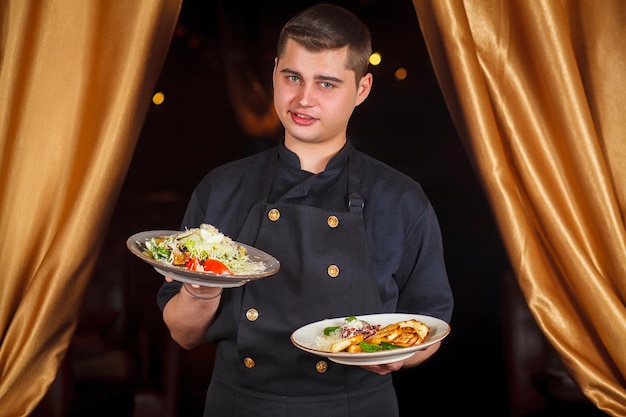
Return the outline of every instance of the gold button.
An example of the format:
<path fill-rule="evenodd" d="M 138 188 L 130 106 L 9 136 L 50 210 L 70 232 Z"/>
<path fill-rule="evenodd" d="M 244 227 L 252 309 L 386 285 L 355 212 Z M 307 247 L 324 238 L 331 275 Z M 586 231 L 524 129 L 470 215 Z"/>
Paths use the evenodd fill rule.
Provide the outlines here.
<path fill-rule="evenodd" d="M 258 319 L 259 314 L 257 310 L 252 308 L 246 311 L 246 316 L 249 321 L 254 321 Z"/>
<path fill-rule="evenodd" d="M 318 373 L 324 373 L 327 371 L 328 367 L 327 361 L 321 360 L 316 363 L 316 369 Z"/>
<path fill-rule="evenodd" d="M 268 213 L 268 218 L 272 221 L 276 221 L 279 219 L 280 215 L 280 214 L 279 210 L 275 209 L 271 209 Z"/>
<path fill-rule="evenodd" d="M 244 359 L 244 365 L 248 368 L 250 369 L 254 367 L 255 365 L 254 359 L 247 357 L 245 358 Z"/>
<path fill-rule="evenodd" d="M 332 228 L 336 228 L 339 224 L 339 220 L 336 216 L 332 215 L 328 217 L 327 222 L 328 226 Z"/>
<path fill-rule="evenodd" d="M 327 270 L 328 275 L 333 278 L 337 277 L 339 274 L 339 268 L 335 265 L 330 265 Z"/>

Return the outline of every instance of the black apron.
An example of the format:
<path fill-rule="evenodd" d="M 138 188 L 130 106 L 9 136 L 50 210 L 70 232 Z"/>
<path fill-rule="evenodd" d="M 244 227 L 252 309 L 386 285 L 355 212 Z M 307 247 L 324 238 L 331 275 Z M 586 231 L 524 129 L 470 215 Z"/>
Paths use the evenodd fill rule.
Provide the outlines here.
<path fill-rule="evenodd" d="M 380 376 L 356 366 L 344 366 L 302 351 L 291 344 L 289 337 L 294 330 L 306 324 L 329 318 L 380 312 L 381 304 L 370 264 L 362 212 L 364 204 L 359 194 L 360 166 L 358 158 L 352 151 L 349 157 L 348 212 L 332 212 L 308 206 L 268 203 L 277 154 L 272 155 L 264 174 L 258 202 L 251 211 L 237 240 L 254 246 L 275 256 L 281 263 L 280 271 L 274 276 L 255 281 L 224 293 L 222 311 L 215 320 L 229 320 L 234 332 L 230 337 L 218 341 L 213 377 L 207 395 L 205 416 L 245 416 L 298 417 L 313 416 L 342 417 L 397 416 L 397 402 L 390 375 Z"/>

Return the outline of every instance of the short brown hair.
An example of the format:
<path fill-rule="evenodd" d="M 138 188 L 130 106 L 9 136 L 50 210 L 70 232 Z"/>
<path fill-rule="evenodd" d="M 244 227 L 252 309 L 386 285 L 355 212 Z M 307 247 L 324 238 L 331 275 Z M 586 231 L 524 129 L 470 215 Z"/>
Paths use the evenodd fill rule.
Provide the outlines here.
<path fill-rule="evenodd" d="M 277 54 L 279 58 L 283 54 L 288 40 L 291 39 L 300 44 L 310 51 L 320 51 L 326 49 L 338 49 L 348 46 L 348 59 L 347 68 L 355 72 L 357 83 L 368 71 L 369 58 L 371 54 L 371 37 L 369 29 L 351 12 L 337 5 L 325 4 L 318 4 L 304 10 L 289 20 L 282 29 L 279 36 L 277 48 Z"/>

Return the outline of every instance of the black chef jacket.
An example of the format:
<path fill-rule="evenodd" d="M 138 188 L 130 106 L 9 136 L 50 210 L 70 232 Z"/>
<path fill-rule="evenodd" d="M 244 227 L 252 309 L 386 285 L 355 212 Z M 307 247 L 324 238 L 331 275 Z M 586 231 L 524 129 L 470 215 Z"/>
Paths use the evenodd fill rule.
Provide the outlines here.
<path fill-rule="evenodd" d="M 363 212 L 372 267 L 381 299 L 383 312 L 402 312 L 428 315 L 450 322 L 453 306 L 453 299 L 446 272 L 440 228 L 435 212 L 418 182 L 380 161 L 359 152 L 363 166 L 360 192 L 364 201 Z M 269 150 L 227 164 L 210 171 L 193 192 L 180 229 L 195 227 L 202 223 L 212 224 L 227 236 L 237 237 L 252 206 L 256 203 L 263 171 L 270 155 Z M 349 141 L 340 152 L 331 159 L 323 172 L 314 174 L 301 170 L 298 156 L 286 148 L 282 143 L 278 145 L 278 156 L 269 202 L 283 201 L 337 211 L 347 211 L 348 168 L 347 161 L 350 150 L 357 152 Z M 180 283 L 164 283 L 158 295 L 158 305 L 163 308 L 169 299 L 179 291 Z"/>

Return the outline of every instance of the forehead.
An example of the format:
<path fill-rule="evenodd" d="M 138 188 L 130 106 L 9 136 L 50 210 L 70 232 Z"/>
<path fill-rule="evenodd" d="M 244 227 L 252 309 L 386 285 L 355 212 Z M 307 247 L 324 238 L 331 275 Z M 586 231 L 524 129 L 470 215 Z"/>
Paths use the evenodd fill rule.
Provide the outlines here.
<path fill-rule="evenodd" d="M 290 39 L 287 43 L 283 53 L 278 60 L 278 70 L 287 68 L 302 74 L 312 75 L 321 74 L 339 76 L 354 76 L 353 71 L 347 68 L 348 52 L 348 46 L 337 49 L 325 49 L 318 51 L 311 51 L 295 41 Z"/>

